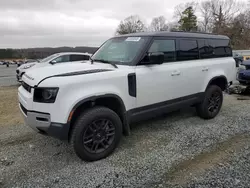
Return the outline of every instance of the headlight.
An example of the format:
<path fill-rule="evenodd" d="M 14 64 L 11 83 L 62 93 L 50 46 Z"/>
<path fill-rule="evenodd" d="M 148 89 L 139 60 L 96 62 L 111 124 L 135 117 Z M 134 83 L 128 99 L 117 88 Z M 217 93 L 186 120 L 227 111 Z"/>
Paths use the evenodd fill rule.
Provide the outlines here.
<path fill-rule="evenodd" d="M 28 65 L 24 66 L 24 69 L 26 69 L 30 68 L 36 64 L 31 64 L 33 65 Z"/>
<path fill-rule="evenodd" d="M 239 66 L 239 70 L 246 70 L 246 66 L 241 64 Z"/>
<path fill-rule="evenodd" d="M 34 93 L 34 102 L 45 103 L 54 103 L 56 99 L 56 98 L 59 88 L 35 88 Z"/>

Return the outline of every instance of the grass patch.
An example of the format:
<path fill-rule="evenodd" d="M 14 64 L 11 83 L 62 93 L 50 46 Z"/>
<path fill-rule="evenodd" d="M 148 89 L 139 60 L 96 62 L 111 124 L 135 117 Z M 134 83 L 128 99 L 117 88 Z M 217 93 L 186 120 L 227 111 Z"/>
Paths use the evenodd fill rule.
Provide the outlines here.
<path fill-rule="evenodd" d="M 23 119 L 19 110 L 18 105 L 18 98 L 17 91 L 18 87 L 16 86 L 12 86 L 10 87 L 0 87 L 0 126 L 8 126 L 12 125 L 23 124 Z"/>

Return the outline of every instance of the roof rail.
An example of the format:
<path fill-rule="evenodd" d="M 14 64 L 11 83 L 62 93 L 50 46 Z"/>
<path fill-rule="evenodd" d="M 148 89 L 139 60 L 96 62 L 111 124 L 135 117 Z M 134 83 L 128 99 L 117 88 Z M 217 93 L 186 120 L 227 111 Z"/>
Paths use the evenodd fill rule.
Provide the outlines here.
<path fill-rule="evenodd" d="M 196 31 L 197 32 L 193 31 L 170 31 L 173 32 L 179 32 L 192 33 L 202 34 L 215 35 L 219 35 L 217 34 L 204 32 L 200 32 Z"/>

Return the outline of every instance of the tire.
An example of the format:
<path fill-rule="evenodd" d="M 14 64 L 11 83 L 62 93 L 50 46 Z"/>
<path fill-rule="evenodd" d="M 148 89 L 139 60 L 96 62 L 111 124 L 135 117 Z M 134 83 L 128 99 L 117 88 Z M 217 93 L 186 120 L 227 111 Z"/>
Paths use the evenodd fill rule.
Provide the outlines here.
<path fill-rule="evenodd" d="M 74 150 L 78 157 L 85 161 L 96 161 L 105 158 L 111 154 L 115 150 L 119 143 L 121 139 L 122 135 L 122 123 L 119 117 L 115 112 L 108 108 L 104 107 L 94 107 L 87 110 L 80 115 L 77 120 L 72 131 L 71 144 Z"/>
<path fill-rule="evenodd" d="M 212 119 L 217 116 L 221 109 L 223 101 L 223 94 L 221 88 L 216 85 L 212 85 L 208 87 L 205 93 L 205 96 L 202 102 L 203 103 L 198 104 L 196 108 L 196 109 L 198 116 L 204 119 Z"/>

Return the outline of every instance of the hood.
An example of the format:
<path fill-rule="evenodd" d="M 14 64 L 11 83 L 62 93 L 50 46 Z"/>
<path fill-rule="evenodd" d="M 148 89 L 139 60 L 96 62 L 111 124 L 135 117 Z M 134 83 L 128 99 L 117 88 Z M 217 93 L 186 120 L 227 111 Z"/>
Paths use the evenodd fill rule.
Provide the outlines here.
<path fill-rule="evenodd" d="M 96 63 L 92 64 L 89 62 L 85 62 L 87 63 L 73 63 L 65 64 L 55 65 L 40 67 L 35 66 L 35 67 L 29 70 L 27 70 L 23 77 L 23 81 L 27 83 L 32 86 L 36 85 L 41 81 L 49 77 L 58 76 L 67 76 L 80 74 L 84 74 L 98 72 L 113 70 L 115 69 L 112 65 L 100 63 Z"/>
<path fill-rule="evenodd" d="M 37 62 L 30 62 L 32 63 L 27 63 L 23 64 L 19 67 L 17 68 L 20 69 L 26 69 L 26 68 L 24 67 L 31 66 L 31 67 L 27 68 L 28 69 L 30 68 L 37 64 Z"/>

